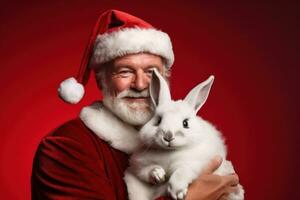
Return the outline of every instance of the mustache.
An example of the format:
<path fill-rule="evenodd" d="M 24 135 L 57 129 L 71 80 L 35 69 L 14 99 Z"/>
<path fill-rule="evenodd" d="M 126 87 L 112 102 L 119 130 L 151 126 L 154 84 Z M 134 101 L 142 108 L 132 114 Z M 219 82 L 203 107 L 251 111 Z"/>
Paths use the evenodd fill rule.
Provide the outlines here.
<path fill-rule="evenodd" d="M 146 98 L 150 96 L 149 93 L 148 89 L 143 90 L 141 91 L 137 91 L 130 89 L 123 91 L 117 95 L 117 98 L 131 97 L 138 98 Z"/>

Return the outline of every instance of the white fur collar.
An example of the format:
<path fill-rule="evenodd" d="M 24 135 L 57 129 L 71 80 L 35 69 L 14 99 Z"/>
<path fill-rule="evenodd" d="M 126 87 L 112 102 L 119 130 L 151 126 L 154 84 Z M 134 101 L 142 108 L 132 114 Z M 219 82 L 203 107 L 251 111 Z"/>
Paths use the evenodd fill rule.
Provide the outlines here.
<path fill-rule="evenodd" d="M 89 129 L 90 129 L 98 136 L 103 140 L 110 144 L 112 147 L 128 154 L 130 154 L 139 146 L 138 132 L 135 128 L 125 123 L 118 118 L 110 111 L 100 102 L 96 102 L 91 105 L 83 108 L 80 113 L 80 118 Z"/>

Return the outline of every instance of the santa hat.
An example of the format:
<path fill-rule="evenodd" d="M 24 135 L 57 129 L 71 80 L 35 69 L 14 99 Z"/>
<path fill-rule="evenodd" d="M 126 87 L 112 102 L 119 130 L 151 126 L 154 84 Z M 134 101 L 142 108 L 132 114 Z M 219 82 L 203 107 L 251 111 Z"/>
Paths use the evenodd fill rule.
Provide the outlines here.
<path fill-rule="evenodd" d="M 72 77 L 65 80 L 61 83 L 58 89 L 59 96 L 66 102 L 74 104 L 78 103 L 82 98 L 84 94 L 84 86 L 88 81 L 92 67 L 108 62 L 118 57 L 125 56 L 123 55 L 145 52 L 161 56 L 166 62 L 166 67 L 170 68 L 174 61 L 174 57 L 171 40 L 166 33 L 156 29 L 150 24 L 141 19 L 127 13 L 115 10 L 108 10 L 99 17 L 93 30 L 80 65 L 80 69 L 76 78 Z"/>

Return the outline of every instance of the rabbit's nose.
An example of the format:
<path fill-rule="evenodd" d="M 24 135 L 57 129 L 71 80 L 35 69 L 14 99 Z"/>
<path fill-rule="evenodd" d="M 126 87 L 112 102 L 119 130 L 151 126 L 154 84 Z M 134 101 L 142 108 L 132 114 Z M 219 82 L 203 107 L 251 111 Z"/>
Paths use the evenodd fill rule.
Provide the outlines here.
<path fill-rule="evenodd" d="M 175 139 L 173 135 L 170 131 L 169 131 L 165 133 L 163 137 L 164 140 L 168 142 L 170 142 Z"/>

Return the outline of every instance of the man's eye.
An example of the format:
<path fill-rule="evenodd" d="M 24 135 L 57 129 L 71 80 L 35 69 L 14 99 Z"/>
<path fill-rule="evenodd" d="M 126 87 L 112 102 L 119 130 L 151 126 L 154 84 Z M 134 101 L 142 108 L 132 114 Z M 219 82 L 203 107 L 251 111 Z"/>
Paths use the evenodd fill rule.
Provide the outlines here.
<path fill-rule="evenodd" d="M 152 76 L 153 70 L 154 69 L 149 69 L 148 71 L 147 69 L 145 73 L 149 76 Z"/>
<path fill-rule="evenodd" d="M 127 77 L 133 74 L 132 73 L 130 70 L 121 70 L 123 71 L 119 71 L 118 74 L 123 77 Z"/>

